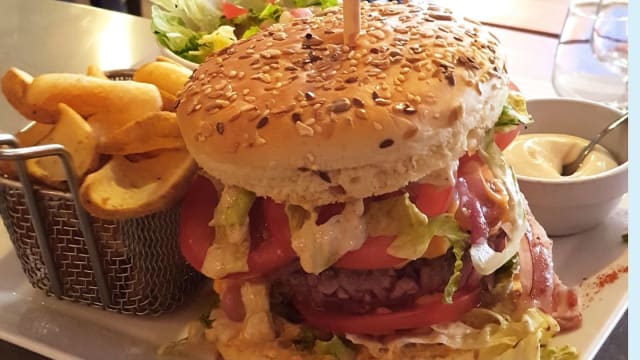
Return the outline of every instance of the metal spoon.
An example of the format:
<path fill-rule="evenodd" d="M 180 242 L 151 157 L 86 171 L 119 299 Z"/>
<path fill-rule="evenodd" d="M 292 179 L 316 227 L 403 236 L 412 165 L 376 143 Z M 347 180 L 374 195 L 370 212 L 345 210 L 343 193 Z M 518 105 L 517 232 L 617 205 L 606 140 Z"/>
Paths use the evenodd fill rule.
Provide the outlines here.
<path fill-rule="evenodd" d="M 612 122 L 603 130 L 592 139 L 589 144 L 584 147 L 581 151 L 576 159 L 562 167 L 562 176 L 569 176 L 576 172 L 586 157 L 605 136 L 620 125 L 628 120 L 628 112 L 626 112 L 618 118 Z"/>

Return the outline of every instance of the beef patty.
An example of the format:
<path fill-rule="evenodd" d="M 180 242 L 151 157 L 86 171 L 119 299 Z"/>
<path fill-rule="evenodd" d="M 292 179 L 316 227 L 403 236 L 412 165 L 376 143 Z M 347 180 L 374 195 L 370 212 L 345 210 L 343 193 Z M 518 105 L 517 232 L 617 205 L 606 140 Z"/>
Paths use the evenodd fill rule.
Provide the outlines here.
<path fill-rule="evenodd" d="M 299 266 L 295 266 L 277 275 L 272 284 L 272 295 L 282 299 L 287 299 L 293 297 L 298 301 L 310 305 L 319 310 L 325 310 L 335 312 L 363 314 L 384 306 L 390 309 L 399 308 L 414 303 L 419 296 L 442 292 L 452 274 L 455 258 L 450 252 L 435 259 L 421 259 L 410 262 L 402 268 L 395 269 L 359 270 L 344 269 L 333 267 L 326 270 L 317 275 L 304 272 Z M 469 261 L 465 258 L 465 265 L 459 285 L 463 286 L 467 281 L 471 268 Z"/>

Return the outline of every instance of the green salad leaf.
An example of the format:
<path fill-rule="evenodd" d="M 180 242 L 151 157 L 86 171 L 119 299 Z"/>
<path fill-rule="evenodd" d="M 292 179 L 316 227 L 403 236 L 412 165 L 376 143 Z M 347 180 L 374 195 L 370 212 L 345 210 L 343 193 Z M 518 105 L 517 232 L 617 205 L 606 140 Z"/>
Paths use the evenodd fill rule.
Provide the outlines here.
<path fill-rule="evenodd" d="M 529 124 L 533 121 L 526 108 L 526 101 L 521 93 L 511 91 L 508 95 L 507 100 L 503 108 L 499 118 L 494 127 L 495 127 L 497 131 L 508 131 L 511 127 L 522 124 L 525 125 Z"/>
<path fill-rule="evenodd" d="M 290 7 L 303 8 L 305 7 L 318 6 L 323 9 L 336 6 L 339 4 L 337 0 L 289 0 L 284 3 L 290 3 Z"/>
<path fill-rule="evenodd" d="M 336 360 L 351 360 L 355 359 L 356 353 L 353 349 L 346 345 L 339 337 L 334 335 L 331 340 L 327 341 L 316 340 L 313 349 L 313 353 L 317 355 L 327 355 L 332 356 Z"/>
<path fill-rule="evenodd" d="M 372 236 L 397 236 L 386 251 L 391 255 L 401 258 L 414 260 L 424 255 L 431 241 L 434 236 L 442 236 L 452 241 L 464 241 L 468 235 L 460 229 L 452 214 L 443 214 L 429 219 L 409 200 L 408 193 L 383 200 L 370 203 L 365 216 L 367 227 L 367 233 Z"/>
<path fill-rule="evenodd" d="M 443 293 L 443 302 L 449 304 L 453 303 L 453 295 L 458 288 L 462 270 L 463 266 L 463 262 L 462 258 L 465 249 L 467 245 L 463 239 L 457 238 L 450 238 L 450 240 L 455 258 L 454 268 L 453 273 L 448 281 Z"/>

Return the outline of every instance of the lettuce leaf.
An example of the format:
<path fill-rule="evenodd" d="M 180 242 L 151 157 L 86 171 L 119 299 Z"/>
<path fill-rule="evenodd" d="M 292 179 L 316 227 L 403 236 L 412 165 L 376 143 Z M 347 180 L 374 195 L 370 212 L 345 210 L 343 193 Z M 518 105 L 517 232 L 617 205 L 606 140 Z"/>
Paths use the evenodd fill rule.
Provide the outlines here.
<path fill-rule="evenodd" d="M 368 234 L 372 236 L 397 236 L 387 250 L 390 255 L 406 259 L 414 260 L 423 256 L 427 250 L 432 238 L 436 236 L 447 237 L 451 242 L 467 240 L 468 235 L 460 229 L 452 214 L 443 214 L 429 219 L 409 200 L 408 193 L 379 201 L 370 203 L 365 216 Z"/>
<path fill-rule="evenodd" d="M 527 125 L 533 121 L 526 108 L 526 101 L 521 93 L 510 91 L 499 118 L 495 125 L 496 131 L 507 131 L 512 127 L 520 124 Z"/>
<path fill-rule="evenodd" d="M 500 252 L 495 251 L 486 243 L 472 245 L 470 251 L 471 257 L 474 267 L 480 274 L 485 275 L 491 274 L 508 261 L 517 253 L 521 239 L 525 232 L 527 227 L 524 208 L 524 201 L 519 189 L 515 174 L 511 168 L 506 162 L 500 150 L 494 141 L 494 131 L 490 130 L 483 139 L 479 154 L 484 163 L 488 166 L 494 176 L 502 181 L 509 197 L 508 204 L 508 208 L 509 212 L 507 221 L 504 221 L 502 226 L 507 235 L 507 243 L 505 249 Z"/>
<path fill-rule="evenodd" d="M 300 8 L 314 6 L 318 6 L 323 9 L 336 6 L 338 5 L 338 0 L 291 0 L 292 6 L 295 7 Z"/>
<path fill-rule="evenodd" d="M 209 225 L 215 227 L 215 240 L 208 250 L 202 268 L 204 274 L 214 279 L 219 279 L 231 273 L 248 271 L 248 265 L 247 261 L 250 245 L 249 222 L 248 218 L 249 212 L 255 198 L 255 194 L 239 187 L 227 186 L 221 193 L 219 202 L 215 210 L 213 219 Z"/>
<path fill-rule="evenodd" d="M 182 18 L 164 10 L 156 6 L 152 7 L 152 30 L 160 44 L 175 53 L 178 54 L 199 49 L 197 42 L 199 36 L 196 32 L 188 28 Z"/>
<path fill-rule="evenodd" d="M 453 295 L 458 288 L 462 270 L 463 266 L 463 262 L 462 257 L 464 253 L 464 250 L 467 246 L 466 242 L 461 239 L 454 238 L 449 240 L 452 244 L 453 252 L 455 259 L 453 273 L 448 281 L 443 293 L 443 303 L 451 304 L 453 301 Z"/>
<path fill-rule="evenodd" d="M 572 347 L 555 348 L 548 345 L 550 340 L 559 330 L 559 325 L 552 317 L 535 308 L 530 308 L 518 319 L 513 319 L 508 316 L 486 309 L 474 309 L 461 321 L 447 324 L 435 325 L 431 327 L 431 332 L 422 332 L 393 337 L 389 338 L 382 342 L 365 336 L 353 335 L 347 335 L 348 339 L 354 343 L 365 346 L 376 359 L 394 359 L 402 354 L 406 356 L 408 352 L 415 358 L 420 358 L 421 351 L 425 356 L 433 350 L 428 346 L 417 346 L 413 344 L 432 345 L 442 344 L 456 350 L 476 350 L 476 359 L 483 360 L 503 359 L 508 360 L 571 360 L 578 359 L 577 351 Z"/>
<path fill-rule="evenodd" d="M 356 354 L 354 350 L 349 347 L 338 337 L 334 335 L 331 340 L 327 341 L 316 340 L 313 349 L 313 353 L 316 355 L 327 355 L 332 356 L 336 360 L 351 360 L 355 359 Z"/>
<path fill-rule="evenodd" d="M 194 32 L 210 33 L 216 29 L 220 24 L 220 19 L 222 15 L 221 9 L 223 0 L 150 0 L 155 8 L 153 11 L 161 10 L 168 15 L 179 19 L 184 26 Z"/>

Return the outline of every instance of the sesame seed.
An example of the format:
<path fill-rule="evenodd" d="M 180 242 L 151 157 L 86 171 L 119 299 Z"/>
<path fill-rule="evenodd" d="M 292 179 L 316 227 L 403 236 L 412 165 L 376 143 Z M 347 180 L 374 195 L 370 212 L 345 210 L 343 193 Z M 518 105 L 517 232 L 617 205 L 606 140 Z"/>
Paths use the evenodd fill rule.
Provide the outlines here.
<path fill-rule="evenodd" d="M 330 183 L 332 182 L 330 177 L 327 172 L 323 171 L 317 171 L 315 172 L 319 177 L 319 178 L 328 183 Z"/>
<path fill-rule="evenodd" d="M 391 101 L 387 99 L 381 98 L 377 98 L 373 101 L 375 101 L 376 105 L 385 106 L 390 105 L 391 103 Z"/>
<path fill-rule="evenodd" d="M 262 145 L 266 143 L 266 140 L 258 135 L 256 135 L 255 144 L 256 145 Z"/>
<path fill-rule="evenodd" d="M 257 122 L 256 127 L 258 129 L 265 127 L 268 123 L 269 122 L 269 118 L 266 116 L 264 116 Z"/>
<path fill-rule="evenodd" d="M 313 92 L 309 92 L 309 91 L 304 93 L 304 96 L 307 101 L 313 101 L 316 97 L 316 96 Z"/>
<path fill-rule="evenodd" d="M 296 112 L 297 113 L 293 113 L 291 117 L 293 122 L 297 122 L 301 121 L 301 116 L 300 114 Z"/>
<path fill-rule="evenodd" d="M 381 124 L 377 122 L 376 123 L 374 120 L 373 125 L 376 130 L 382 130 L 383 128 Z"/>
<path fill-rule="evenodd" d="M 224 134 L 225 128 L 223 123 L 221 122 L 217 122 L 216 125 L 216 130 L 220 135 Z"/>
<path fill-rule="evenodd" d="M 444 74 L 445 78 L 450 86 L 454 87 L 456 83 L 455 78 L 452 72 L 449 71 Z"/>
<path fill-rule="evenodd" d="M 356 117 L 357 117 L 361 119 L 366 119 L 367 117 L 367 115 L 366 110 L 362 109 L 356 109 L 355 113 Z"/>
<path fill-rule="evenodd" d="M 307 125 L 302 122 L 299 121 L 295 123 L 296 128 L 298 132 L 301 136 L 313 136 L 314 132 L 314 131 L 311 127 Z"/>
<path fill-rule="evenodd" d="M 334 100 L 331 104 L 328 110 L 334 113 L 341 113 L 346 111 L 350 109 L 352 105 L 351 106 L 351 101 L 347 98 L 341 98 Z"/>
<path fill-rule="evenodd" d="M 226 100 L 215 100 L 215 102 L 214 103 L 220 107 L 224 107 L 222 108 L 229 106 L 230 102 Z"/>
<path fill-rule="evenodd" d="M 383 149 L 392 146 L 394 143 L 395 142 L 391 139 L 385 139 L 379 144 L 379 148 Z"/>
<path fill-rule="evenodd" d="M 354 107 L 359 108 L 364 108 L 365 105 L 364 105 L 363 101 L 358 98 L 352 98 L 352 103 Z"/>
<path fill-rule="evenodd" d="M 242 90 L 242 94 L 245 95 L 247 95 L 250 91 L 250 89 L 248 88 L 246 88 Z"/>
<path fill-rule="evenodd" d="M 275 109 L 270 112 L 273 114 L 278 114 L 292 111 L 295 109 L 296 105 L 294 104 L 289 104 L 289 105 L 281 107 L 282 108 Z"/>

